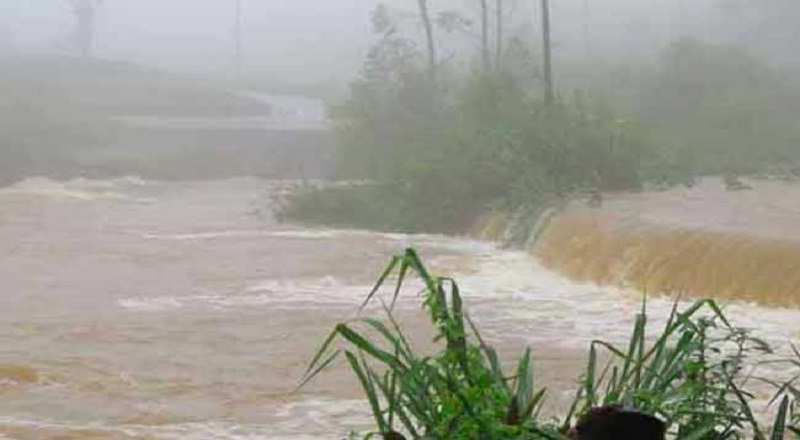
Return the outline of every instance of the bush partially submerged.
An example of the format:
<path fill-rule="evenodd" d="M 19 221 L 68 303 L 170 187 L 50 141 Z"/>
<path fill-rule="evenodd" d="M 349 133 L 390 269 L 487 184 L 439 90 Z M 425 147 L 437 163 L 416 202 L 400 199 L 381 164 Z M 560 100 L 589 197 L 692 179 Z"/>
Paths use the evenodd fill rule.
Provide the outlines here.
<path fill-rule="evenodd" d="M 329 186 L 309 186 L 296 189 L 280 202 L 277 211 L 278 219 L 301 219 L 305 224 L 344 228 L 356 228 L 385 231 L 406 232 L 424 231 L 433 232 L 464 232 L 474 225 L 476 214 L 474 208 L 466 204 L 459 204 L 445 195 L 437 196 L 435 189 L 428 189 L 414 185 L 369 182 L 357 185 Z M 427 192 L 427 197 L 421 193 L 415 197 L 410 196 L 410 192 Z"/>
<path fill-rule="evenodd" d="M 356 322 L 339 324 L 325 341 L 311 363 L 301 384 L 307 383 L 343 354 L 362 387 L 372 412 L 376 433 L 388 439 L 566 439 L 573 422 L 599 407 L 625 407 L 666 422 L 669 438 L 684 440 L 748 438 L 778 440 L 790 432 L 798 436 L 798 391 L 793 382 L 770 383 L 778 388 L 773 401 L 778 402 L 775 420 L 767 427 L 756 416 L 752 407 L 753 395 L 746 390 L 750 376 L 745 370 L 745 360 L 770 350 L 769 345 L 732 325 L 713 300 L 698 301 L 682 311 L 675 305 L 665 327 L 652 338 L 647 335 L 648 326 L 645 306 L 637 316 L 630 341 L 624 348 L 602 340 L 591 342 L 586 368 L 569 411 L 560 417 L 546 420 L 541 414 L 547 390 L 534 380 L 531 350 L 525 350 L 511 373 L 503 370 L 498 352 L 485 341 L 468 315 L 456 280 L 431 275 L 413 250 L 409 250 L 393 259 L 367 297 L 364 306 L 373 301 L 378 290 L 396 273 L 397 278 L 390 304 L 384 306 L 385 319 L 363 318 Z M 430 357 L 415 352 L 391 311 L 407 277 L 414 274 L 421 278 L 423 306 L 434 328 L 442 349 Z M 609 360 L 600 363 L 599 350 L 606 350 Z M 796 368 L 800 367 L 800 352 L 795 360 L 787 361 Z M 344 348 L 336 349 L 337 340 L 344 341 Z"/>
<path fill-rule="evenodd" d="M 365 179 L 373 183 L 371 189 L 307 191 L 290 198 L 284 213 L 287 218 L 302 222 L 357 227 L 410 230 L 425 232 L 460 232 L 481 214 L 493 207 L 516 209 L 522 206 L 539 208 L 556 199 L 586 192 L 592 188 L 607 190 L 636 190 L 642 186 L 642 170 L 649 169 L 654 156 L 636 125 L 617 117 L 604 106 L 585 97 L 577 96 L 548 107 L 534 94 L 515 84 L 513 78 L 498 75 L 476 78 L 446 98 L 440 97 L 428 114 L 412 118 L 402 116 L 412 110 L 393 107 L 409 105 L 399 97 L 379 104 L 390 109 L 372 109 L 376 114 L 362 114 L 361 103 L 351 102 L 340 122 L 339 176 L 343 179 Z M 344 211 L 324 200 L 327 195 L 345 201 L 350 209 Z"/>
<path fill-rule="evenodd" d="M 510 45 L 505 57 L 490 69 L 464 69 L 454 62 L 440 62 L 434 74 L 413 41 L 390 31 L 373 47 L 358 78 L 352 84 L 349 99 L 335 109 L 333 116 L 339 140 L 337 177 L 344 180 L 369 180 L 376 184 L 366 199 L 363 192 L 347 199 L 353 208 L 343 217 L 311 192 L 300 193 L 288 203 L 287 217 L 304 222 L 322 222 L 329 217 L 348 218 L 351 227 L 376 214 L 375 205 L 395 204 L 399 208 L 377 210 L 386 215 L 379 224 L 385 230 L 400 222 L 407 229 L 428 232 L 460 232 L 460 228 L 492 205 L 539 207 L 553 199 L 599 187 L 607 190 L 638 189 L 642 183 L 642 173 L 656 157 L 641 130 L 598 100 L 565 92 L 555 105 L 548 105 L 542 97 L 541 88 L 529 78 L 534 72 L 519 67 L 519 63 L 535 65 L 536 57 L 521 44 Z"/>

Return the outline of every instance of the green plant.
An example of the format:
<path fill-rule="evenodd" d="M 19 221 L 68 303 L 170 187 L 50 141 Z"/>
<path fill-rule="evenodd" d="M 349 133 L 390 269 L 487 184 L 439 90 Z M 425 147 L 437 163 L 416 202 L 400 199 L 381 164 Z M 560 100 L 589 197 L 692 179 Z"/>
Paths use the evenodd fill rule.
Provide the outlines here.
<path fill-rule="evenodd" d="M 378 335 L 371 340 L 352 323 L 338 325 L 325 341 L 310 365 L 302 384 L 310 380 L 342 354 L 359 380 L 371 407 L 377 431 L 386 438 L 401 430 L 413 438 L 501 439 L 506 438 L 562 438 L 555 428 L 543 426 L 536 422 L 546 390 L 535 387 L 530 350 L 526 351 L 518 362 L 515 373 L 509 377 L 503 373 L 497 352 L 481 338 L 480 334 L 465 312 L 459 288 L 453 279 L 431 276 L 414 251 L 409 249 L 401 256 L 395 257 L 365 301 L 365 306 L 395 269 L 398 275 L 392 303 L 397 296 L 408 273 L 415 273 L 424 281 L 423 303 L 437 332 L 436 340 L 443 341 L 445 348 L 434 356 L 419 356 L 414 350 L 393 316 L 390 305 L 384 307 L 387 322 L 368 317 L 357 321 Z M 345 349 L 333 350 L 334 342 L 339 337 L 349 344 Z"/>
<path fill-rule="evenodd" d="M 750 377 L 744 368 L 746 360 L 771 350 L 768 345 L 744 330 L 733 327 L 714 300 L 699 300 L 682 311 L 675 305 L 664 328 L 651 339 L 647 334 L 647 315 L 645 305 L 636 318 L 630 340 L 624 349 L 604 341 L 593 341 L 588 352 L 587 366 L 568 414 L 550 421 L 540 415 L 545 401 L 545 389 L 537 385 L 533 377 L 531 352 L 527 349 L 510 374 L 503 371 L 499 354 L 482 338 L 476 325 L 468 317 L 458 285 L 453 279 L 431 275 L 414 250 L 408 249 L 404 254 L 394 257 L 367 297 L 362 308 L 375 300 L 376 293 L 395 274 L 397 278 L 389 305 L 383 304 L 384 320 L 369 317 L 336 326 L 312 360 L 299 386 L 307 384 L 342 354 L 361 385 L 371 408 L 376 433 L 389 440 L 410 437 L 416 439 L 563 439 L 573 422 L 597 406 L 619 405 L 661 418 L 669 425 L 668 437 L 681 440 L 730 439 L 780 440 L 788 432 L 799 434 L 797 405 L 800 395 L 793 379 L 784 383 L 766 381 L 778 389 L 773 403 L 778 403 L 776 414 L 769 427 L 756 417 L 751 407 L 752 395 L 746 390 Z M 414 273 L 423 281 L 422 301 L 442 349 L 433 355 L 422 355 L 415 351 L 391 312 L 406 279 Z M 800 370 L 800 353 L 795 349 L 796 359 L 783 360 Z M 603 352 L 609 356 L 606 362 L 600 362 Z"/>
<path fill-rule="evenodd" d="M 342 141 L 338 154 L 341 178 L 369 180 L 370 188 L 306 191 L 289 198 L 285 212 L 285 218 L 308 223 L 413 231 L 463 233 L 473 225 L 476 218 L 490 207 L 540 209 L 558 199 L 582 193 L 594 187 L 604 190 L 639 189 L 642 184 L 641 174 L 653 160 L 646 138 L 635 124 L 620 118 L 600 101 L 577 94 L 549 107 L 511 76 L 498 70 L 486 75 L 477 75 L 462 82 L 453 90 L 441 91 L 423 99 L 413 74 L 374 78 L 371 73 L 354 86 L 352 100 L 341 110 L 339 130 Z M 326 202 L 325 198 L 333 195 L 338 200 L 344 200 L 349 209 L 341 209 L 342 204 Z"/>
<path fill-rule="evenodd" d="M 557 104 L 547 105 L 534 79 L 537 60 L 535 52 L 513 37 L 489 67 L 465 69 L 455 61 L 437 63 L 434 76 L 413 38 L 404 37 L 383 8 L 372 17 L 379 37 L 350 89 L 349 97 L 332 112 L 340 145 L 337 151 L 337 179 L 370 181 L 373 188 L 335 191 L 337 200 L 345 200 L 349 209 L 342 209 L 340 204 L 325 203 L 320 193 L 330 195 L 330 191 L 303 191 L 287 201 L 285 217 L 295 221 L 355 227 L 363 226 L 410 231 L 464 233 L 489 207 L 540 209 L 558 199 L 573 196 L 595 187 L 604 190 L 635 190 L 641 188 L 644 174 L 657 162 L 644 130 L 630 120 L 619 116 L 607 103 L 584 94 L 563 92 Z"/>
<path fill-rule="evenodd" d="M 711 300 L 703 300 L 695 303 L 685 311 L 679 312 L 676 303 L 665 327 L 656 337 L 655 342 L 647 344 L 647 317 L 645 309 L 637 315 L 632 336 L 626 349 L 601 341 L 594 341 L 591 345 L 586 373 L 583 379 L 584 385 L 578 390 L 576 402 L 584 412 L 596 405 L 622 404 L 665 419 L 676 438 L 741 438 L 744 428 L 752 428 L 759 438 L 763 438 L 748 401 L 752 396 L 742 388 L 749 378 L 743 373 L 744 361 L 751 355 L 770 351 L 769 346 L 762 341 L 750 336 L 747 331 L 732 327 L 715 302 Z M 610 359 L 601 370 L 598 361 L 598 349 L 607 349 Z"/>
<path fill-rule="evenodd" d="M 795 439 L 800 439 L 800 389 L 797 383 L 800 378 L 800 372 L 785 381 L 781 382 L 765 377 L 759 377 L 760 380 L 774 387 L 776 391 L 769 404 L 773 405 L 780 400 L 779 409 L 773 424 L 776 430 L 780 427 L 784 427 L 793 434 Z M 780 359 L 769 363 L 779 363 L 794 371 L 800 370 L 800 350 L 792 343 L 791 348 L 794 357 L 787 359 Z"/>

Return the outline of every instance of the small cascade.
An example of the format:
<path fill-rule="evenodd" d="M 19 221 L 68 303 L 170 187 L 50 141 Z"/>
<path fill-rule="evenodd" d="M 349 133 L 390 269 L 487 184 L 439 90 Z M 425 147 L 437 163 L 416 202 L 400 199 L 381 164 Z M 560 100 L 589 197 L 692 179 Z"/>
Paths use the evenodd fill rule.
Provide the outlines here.
<path fill-rule="evenodd" d="M 522 207 L 510 212 L 504 211 L 492 211 L 481 217 L 473 231 L 475 236 L 482 239 L 501 243 L 504 248 L 530 248 L 546 228 L 552 218 L 561 210 L 557 207 L 545 208 L 538 208 Z"/>
<path fill-rule="evenodd" d="M 607 211 L 573 209 L 552 217 L 546 231 L 528 248 L 539 258 L 543 265 L 576 280 L 636 289 L 641 292 L 741 300 L 775 306 L 800 307 L 800 241 L 785 240 L 730 231 L 720 231 L 652 224 Z"/>

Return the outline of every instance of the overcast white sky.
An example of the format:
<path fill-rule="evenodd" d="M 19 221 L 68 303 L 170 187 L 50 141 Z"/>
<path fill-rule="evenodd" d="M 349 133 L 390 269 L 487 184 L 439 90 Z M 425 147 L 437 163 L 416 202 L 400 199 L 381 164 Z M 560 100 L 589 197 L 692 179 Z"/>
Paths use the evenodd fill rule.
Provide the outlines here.
<path fill-rule="evenodd" d="M 241 0 L 244 7 L 243 29 L 245 46 L 245 61 L 250 69 L 288 76 L 304 73 L 323 81 L 327 75 L 343 79 L 356 68 L 370 40 L 368 13 L 380 0 Z M 98 16 L 97 53 L 102 56 L 159 65 L 163 67 L 184 70 L 206 69 L 212 72 L 229 68 L 232 62 L 234 10 L 235 0 L 105 0 Z M 691 22 L 709 13 L 708 6 L 715 0 L 553 0 L 556 43 L 563 50 L 574 50 L 586 46 L 598 51 L 619 49 L 623 40 L 645 48 L 687 32 Z M 73 25 L 68 0 L 0 0 L 0 27 L 9 30 L 18 46 L 29 49 L 52 50 L 65 40 Z M 463 7 L 474 4 L 476 0 L 430 0 L 434 8 Z M 517 0 L 517 15 L 528 19 L 537 0 Z M 391 5 L 413 9 L 416 2 L 411 0 L 387 0 Z"/>
<path fill-rule="evenodd" d="M 106 0 L 98 15 L 97 53 L 104 56 L 156 63 L 173 67 L 189 68 L 195 65 L 222 64 L 226 61 L 224 54 L 229 53 L 233 44 L 234 0 Z M 353 58 L 363 50 L 363 36 L 368 29 L 367 12 L 375 2 L 371 0 L 328 1 L 310 0 L 243 0 L 244 10 L 243 31 L 249 62 L 263 63 L 267 60 L 275 60 L 278 68 L 304 62 L 316 67 L 343 58 Z M 73 22 L 67 0 L 0 0 L 0 25 L 5 24 L 11 31 L 17 44 L 25 48 L 56 49 L 72 30 Z"/>

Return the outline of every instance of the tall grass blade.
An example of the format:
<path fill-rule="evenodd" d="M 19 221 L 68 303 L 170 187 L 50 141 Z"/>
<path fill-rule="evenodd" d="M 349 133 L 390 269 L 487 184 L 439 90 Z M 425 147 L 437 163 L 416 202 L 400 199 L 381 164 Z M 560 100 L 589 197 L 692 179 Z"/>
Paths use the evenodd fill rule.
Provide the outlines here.
<path fill-rule="evenodd" d="M 409 347 L 405 339 L 400 337 L 400 333 L 394 333 L 382 322 L 373 318 L 363 318 L 362 321 L 370 327 L 374 329 L 386 339 L 395 349 L 395 353 L 394 357 L 397 359 L 401 359 L 405 362 L 409 363 L 413 360 L 413 356 Z"/>
<path fill-rule="evenodd" d="M 400 257 L 395 256 L 391 260 L 378 279 L 371 290 L 367 295 L 365 299 L 361 305 L 358 311 L 362 311 L 371 301 L 374 296 L 394 270 L 400 261 Z"/>
<path fill-rule="evenodd" d="M 751 353 L 771 353 L 767 343 L 733 327 L 713 300 L 698 300 L 681 311 L 675 302 L 662 332 L 649 342 L 646 299 L 635 318 L 629 340 L 622 348 L 598 339 L 590 344 L 584 372 L 565 417 L 547 423 L 540 418 L 547 390 L 535 388 L 533 358 L 529 347 L 516 362 L 514 374 L 506 377 L 498 351 L 484 340 L 478 328 L 465 311 L 463 295 L 455 279 L 431 276 L 414 250 L 410 249 L 392 260 L 366 298 L 362 310 L 394 271 L 399 271 L 390 306 L 382 302 L 385 320 L 368 317 L 349 323 L 340 323 L 321 345 L 304 374 L 301 387 L 325 369 L 343 352 L 370 406 L 377 432 L 387 438 L 399 438 L 398 429 L 415 440 L 447 439 L 464 440 L 564 440 L 571 424 L 596 406 L 622 404 L 659 417 L 670 423 L 670 440 L 741 440 L 750 432 L 756 440 L 767 440 L 763 433 L 770 432 L 770 440 L 780 440 L 786 431 L 798 435 L 796 407 L 800 392 L 795 385 L 800 373 L 784 382 L 763 378 L 759 380 L 778 389 L 773 402 L 783 395 L 773 429 L 766 429 L 756 418 L 750 405 L 753 395 L 744 387 L 752 374 L 743 368 Z M 445 344 L 441 352 L 423 357 L 414 351 L 392 311 L 408 275 L 418 275 L 426 285 L 422 292 L 424 310 L 437 333 L 433 341 Z M 769 360 L 800 369 L 800 350 L 792 345 L 793 359 Z M 347 350 L 333 350 L 337 338 L 349 345 Z"/>
<path fill-rule="evenodd" d="M 783 440 L 786 429 L 787 420 L 790 401 L 788 396 L 784 396 L 784 397 L 780 405 L 774 421 L 772 433 L 769 440 Z"/>
<path fill-rule="evenodd" d="M 352 352 L 346 351 L 345 355 L 351 368 L 356 375 L 361 384 L 366 396 L 373 414 L 373 419 L 377 424 L 380 432 L 384 434 L 390 430 L 383 416 L 380 406 L 379 399 L 370 375 L 365 370 L 369 369 L 365 362 L 361 361 Z"/>
<path fill-rule="evenodd" d="M 751 409 L 746 396 L 735 383 L 732 377 L 726 373 L 726 379 L 732 391 L 740 403 L 745 416 L 745 421 L 751 426 L 756 440 L 764 440 L 764 436 L 759 427 L 759 424 Z"/>
<path fill-rule="evenodd" d="M 393 369 L 403 371 L 405 371 L 405 368 L 401 362 L 389 352 L 378 348 L 361 335 L 354 331 L 348 326 L 344 324 L 339 324 L 337 327 L 337 332 L 349 342 L 356 346 L 359 350 L 364 352 Z"/>

